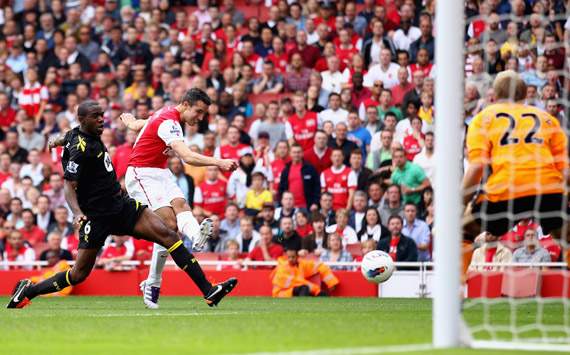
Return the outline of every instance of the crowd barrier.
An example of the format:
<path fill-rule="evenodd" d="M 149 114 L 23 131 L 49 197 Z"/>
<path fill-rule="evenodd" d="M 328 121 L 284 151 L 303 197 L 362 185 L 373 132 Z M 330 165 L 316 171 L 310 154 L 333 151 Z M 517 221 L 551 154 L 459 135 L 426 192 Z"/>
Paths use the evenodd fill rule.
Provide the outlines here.
<path fill-rule="evenodd" d="M 565 263 L 516 264 L 500 264 L 486 263 L 477 265 L 483 269 L 503 268 L 499 271 L 470 271 L 467 275 L 465 295 L 470 298 L 493 298 L 505 296 L 520 297 L 561 297 L 570 298 L 570 274 Z M 347 297 L 386 297 L 431 298 L 433 293 L 433 262 L 414 262 L 396 263 L 397 269 L 389 281 L 380 285 L 371 284 L 361 276 L 358 262 L 326 263 L 332 266 L 350 267 L 350 271 L 333 271 L 340 281 L 340 285 L 333 291 L 332 296 Z M 201 264 L 211 282 L 219 282 L 233 276 L 239 278 L 239 285 L 232 294 L 236 296 L 271 296 L 271 268 L 276 262 L 241 262 L 238 269 L 234 269 L 236 262 L 230 261 L 202 260 Z M 122 264 L 125 268 L 132 269 L 121 271 L 107 271 L 96 268 L 85 282 L 74 287 L 73 295 L 114 296 L 132 296 L 140 294 L 139 283 L 146 278 L 148 271 L 148 262 L 129 261 Z M 161 293 L 168 296 L 183 296 L 200 295 L 199 291 L 184 273 L 175 268 L 170 260 L 163 275 L 163 286 Z M 4 266 L 32 266 L 33 270 L 0 270 L 0 295 L 10 295 L 13 287 L 19 279 L 41 274 L 45 262 L 23 263 L 13 262 Z"/>

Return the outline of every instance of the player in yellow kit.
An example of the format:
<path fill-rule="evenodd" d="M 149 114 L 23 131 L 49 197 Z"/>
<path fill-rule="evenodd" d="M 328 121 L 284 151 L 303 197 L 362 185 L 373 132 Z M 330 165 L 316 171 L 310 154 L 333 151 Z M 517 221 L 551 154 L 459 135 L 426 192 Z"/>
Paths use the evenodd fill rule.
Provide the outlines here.
<path fill-rule="evenodd" d="M 568 206 L 566 192 L 568 169 L 568 145 L 567 138 L 557 119 L 537 108 L 521 103 L 526 95 L 526 85 L 515 71 L 507 71 L 499 74 L 494 83 L 494 89 L 499 102 L 489 106 L 473 118 L 467 133 L 467 145 L 469 166 L 465 174 L 463 184 L 465 205 L 472 204 L 467 209 L 464 231 L 465 240 L 471 240 L 481 232 L 486 231 L 496 236 L 500 236 L 508 232 L 520 219 L 533 218 L 542 226 L 545 234 L 551 233 L 558 234 L 566 219 Z"/>

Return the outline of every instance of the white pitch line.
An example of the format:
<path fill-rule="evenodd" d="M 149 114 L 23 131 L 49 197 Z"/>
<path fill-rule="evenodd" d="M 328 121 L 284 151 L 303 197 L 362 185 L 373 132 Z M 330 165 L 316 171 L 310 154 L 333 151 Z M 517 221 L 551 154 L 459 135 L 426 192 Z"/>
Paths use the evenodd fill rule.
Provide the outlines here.
<path fill-rule="evenodd" d="M 343 355 L 347 354 L 356 355 L 377 354 L 394 353 L 399 353 L 432 350 L 433 346 L 430 344 L 412 344 L 408 345 L 383 346 L 373 347 L 363 347 L 328 349 L 320 349 L 301 351 L 279 352 L 265 352 L 247 353 L 241 355 Z"/>

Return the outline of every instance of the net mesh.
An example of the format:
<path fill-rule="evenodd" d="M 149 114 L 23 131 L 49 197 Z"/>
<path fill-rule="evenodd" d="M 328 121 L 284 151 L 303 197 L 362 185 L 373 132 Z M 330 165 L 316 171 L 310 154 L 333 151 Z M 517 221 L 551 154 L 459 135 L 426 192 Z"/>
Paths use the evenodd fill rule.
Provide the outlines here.
<path fill-rule="evenodd" d="M 489 2 L 480 2 L 477 16 L 471 16 L 467 7 L 465 82 L 465 121 L 469 132 L 477 122 L 476 116 L 491 117 L 493 123 L 481 125 L 479 135 L 488 140 L 487 144 L 468 142 L 471 132 L 467 134 L 465 168 L 467 173 L 474 160 L 471 154 L 475 146 L 488 151 L 482 183 L 465 193 L 474 193 L 472 206 L 481 221 L 481 232 L 472 245 L 467 246 L 464 261 L 469 264 L 466 273 L 468 295 L 463 305 L 463 315 L 474 340 L 487 340 L 513 343 L 570 344 L 570 277 L 566 219 L 569 204 L 564 192 L 561 199 L 539 198 L 521 201 L 521 197 L 537 195 L 544 196 L 566 186 L 566 182 L 549 175 L 553 166 L 568 165 L 568 146 L 556 147 L 558 140 L 553 136 L 562 132 L 566 139 L 569 135 L 570 39 L 570 13 L 562 1 L 531 1 L 532 7 L 522 1 L 511 1 L 511 12 L 501 12 Z M 525 82 L 524 102 L 526 108 L 498 104 L 493 82 L 505 70 L 515 70 Z M 515 81 L 510 81 L 508 102 L 514 103 L 518 93 Z M 544 111 L 554 117 L 562 130 L 558 131 L 557 125 L 549 125 L 548 118 L 542 119 Z M 519 12 L 522 5 L 525 15 Z M 493 236 L 488 231 L 498 231 Z M 565 150 L 556 154 L 561 147 Z"/>

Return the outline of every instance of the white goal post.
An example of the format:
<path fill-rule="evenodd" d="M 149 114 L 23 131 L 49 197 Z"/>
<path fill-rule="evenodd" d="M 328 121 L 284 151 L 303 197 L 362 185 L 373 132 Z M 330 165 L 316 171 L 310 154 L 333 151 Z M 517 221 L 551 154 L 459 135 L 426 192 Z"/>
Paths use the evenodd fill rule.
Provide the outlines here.
<path fill-rule="evenodd" d="M 439 217 L 435 221 L 434 254 L 435 266 L 433 312 L 433 347 L 438 348 L 451 348 L 460 346 L 460 299 L 459 294 L 460 290 L 461 196 L 461 158 L 462 154 L 461 133 L 461 123 L 463 119 L 464 41 L 464 1 L 452 0 L 438 0 L 436 5 L 435 28 L 436 33 L 435 50 L 436 75 L 435 86 L 435 109 L 437 113 L 435 132 L 437 139 L 435 147 L 435 162 L 436 170 L 434 188 L 435 215 Z"/>

